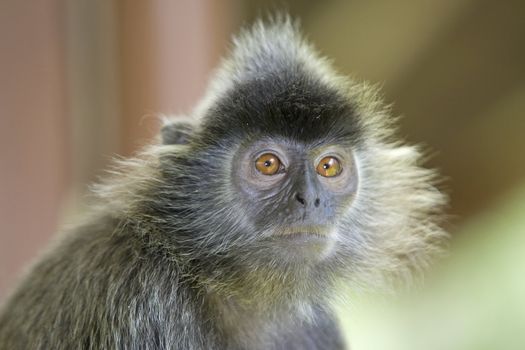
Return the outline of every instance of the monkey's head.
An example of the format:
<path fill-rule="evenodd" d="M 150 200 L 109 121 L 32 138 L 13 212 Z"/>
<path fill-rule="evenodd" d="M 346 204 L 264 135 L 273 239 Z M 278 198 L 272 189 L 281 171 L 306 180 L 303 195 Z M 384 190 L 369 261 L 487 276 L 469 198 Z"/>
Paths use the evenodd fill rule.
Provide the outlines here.
<path fill-rule="evenodd" d="M 437 224 L 444 197 L 433 187 L 434 173 L 418 166 L 420 154 L 415 147 L 405 146 L 396 139 L 390 116 L 372 88 L 340 77 L 299 36 L 295 25 L 285 18 L 270 25 L 258 24 L 235 40 L 232 57 L 223 64 L 212 83 L 207 96 L 194 112 L 195 125 L 184 123 L 168 125 L 163 131 L 164 145 L 158 153 L 160 173 L 146 202 L 149 217 L 175 252 L 175 256 L 189 264 L 217 289 L 249 288 L 252 294 L 270 290 L 272 295 L 321 293 L 339 277 L 362 284 L 377 285 L 394 276 L 408 276 L 426 265 L 427 259 L 437 249 L 444 234 Z"/>

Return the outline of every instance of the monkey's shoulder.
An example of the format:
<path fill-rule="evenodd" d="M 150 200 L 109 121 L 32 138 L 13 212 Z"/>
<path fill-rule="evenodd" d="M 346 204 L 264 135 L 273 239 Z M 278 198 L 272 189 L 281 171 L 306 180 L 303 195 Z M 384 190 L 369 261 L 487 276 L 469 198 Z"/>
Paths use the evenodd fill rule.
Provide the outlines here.
<path fill-rule="evenodd" d="M 175 343 L 179 348 L 213 348 L 214 332 L 203 317 L 202 302 L 182 278 L 175 262 L 168 255 L 149 247 L 142 237 L 122 229 L 121 222 L 106 218 L 79 226 L 66 235 L 34 265 L 10 298 L 0 314 L 0 348 L 64 349 L 69 348 L 125 348 L 132 349 L 155 348 L 172 348 Z"/>

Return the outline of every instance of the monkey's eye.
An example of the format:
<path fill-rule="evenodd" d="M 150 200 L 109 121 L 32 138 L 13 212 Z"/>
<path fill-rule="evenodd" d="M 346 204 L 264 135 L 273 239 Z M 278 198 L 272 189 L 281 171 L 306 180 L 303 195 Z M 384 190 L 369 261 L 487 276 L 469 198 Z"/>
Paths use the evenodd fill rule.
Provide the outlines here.
<path fill-rule="evenodd" d="M 257 170 L 261 173 L 265 175 L 276 175 L 279 171 L 283 169 L 280 159 L 274 154 L 270 153 L 265 153 L 260 156 L 256 159 L 255 166 Z"/>
<path fill-rule="evenodd" d="M 332 177 L 336 176 L 340 174 L 342 170 L 341 164 L 337 158 L 330 156 L 329 156 L 322 158 L 316 168 L 318 174 L 324 177 Z"/>

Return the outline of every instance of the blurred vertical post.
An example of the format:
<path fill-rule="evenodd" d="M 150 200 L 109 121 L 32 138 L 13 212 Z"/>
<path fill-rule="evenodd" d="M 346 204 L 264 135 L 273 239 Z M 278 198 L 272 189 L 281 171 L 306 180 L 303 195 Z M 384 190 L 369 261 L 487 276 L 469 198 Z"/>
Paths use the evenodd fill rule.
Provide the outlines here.
<path fill-rule="evenodd" d="M 60 0 L 50 0 L 45 2 L 5 1 L 0 2 L 0 298 L 4 295 L 7 288 L 21 271 L 21 266 L 27 263 L 46 242 L 58 223 L 61 202 L 69 183 L 69 157 L 68 120 L 66 116 L 64 33 Z"/>

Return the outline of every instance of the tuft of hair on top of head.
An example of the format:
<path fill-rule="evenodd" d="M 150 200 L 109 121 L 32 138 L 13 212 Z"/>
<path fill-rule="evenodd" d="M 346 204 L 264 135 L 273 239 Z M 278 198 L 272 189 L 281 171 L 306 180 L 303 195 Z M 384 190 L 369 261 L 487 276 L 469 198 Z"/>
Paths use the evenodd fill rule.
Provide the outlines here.
<path fill-rule="evenodd" d="M 252 25 L 241 30 L 239 34 L 233 37 L 230 52 L 224 59 L 211 80 L 205 97 L 197 106 L 195 114 L 198 118 L 206 110 L 237 84 L 253 79 L 265 79 L 269 73 L 273 79 L 280 74 L 295 67 L 303 66 L 314 77 L 321 80 L 329 86 L 340 88 L 346 86 L 348 81 L 337 74 L 331 67 L 328 60 L 317 53 L 313 46 L 304 39 L 300 30 L 300 21 L 284 13 L 279 12 L 257 20 Z"/>

